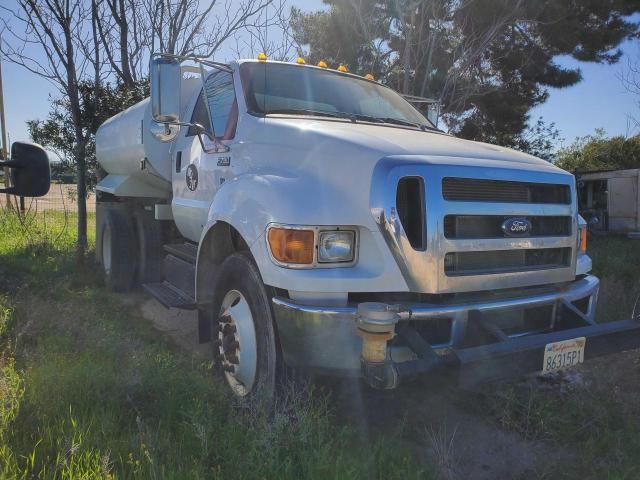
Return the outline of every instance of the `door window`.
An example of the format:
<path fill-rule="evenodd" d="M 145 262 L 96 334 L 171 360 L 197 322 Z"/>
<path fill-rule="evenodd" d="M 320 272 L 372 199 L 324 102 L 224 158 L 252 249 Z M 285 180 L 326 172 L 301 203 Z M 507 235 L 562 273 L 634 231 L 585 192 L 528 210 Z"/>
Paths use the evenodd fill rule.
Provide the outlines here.
<path fill-rule="evenodd" d="M 213 126 L 216 137 L 223 139 L 230 139 L 234 137 L 238 114 L 238 110 L 234 87 L 232 74 L 224 71 L 216 71 L 209 76 L 205 83 L 205 89 Z"/>
<path fill-rule="evenodd" d="M 211 131 L 211 124 L 203 92 L 203 90 L 201 90 L 195 105 L 190 121 L 192 124 L 195 123 L 202 125 L 206 130 Z M 198 130 L 193 126 L 189 126 L 186 137 L 196 136 Z"/>

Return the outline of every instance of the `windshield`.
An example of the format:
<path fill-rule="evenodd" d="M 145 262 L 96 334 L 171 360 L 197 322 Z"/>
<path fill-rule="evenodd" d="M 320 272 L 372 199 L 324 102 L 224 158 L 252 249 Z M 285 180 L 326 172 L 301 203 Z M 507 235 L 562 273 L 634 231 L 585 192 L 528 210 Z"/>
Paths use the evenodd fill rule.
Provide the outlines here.
<path fill-rule="evenodd" d="M 240 70 L 247 105 L 250 113 L 261 115 L 283 113 L 327 116 L 349 118 L 353 120 L 393 123 L 409 126 L 435 128 L 427 119 L 395 91 L 374 82 L 342 74 L 335 71 L 301 67 L 297 65 L 266 63 L 243 63 Z"/>

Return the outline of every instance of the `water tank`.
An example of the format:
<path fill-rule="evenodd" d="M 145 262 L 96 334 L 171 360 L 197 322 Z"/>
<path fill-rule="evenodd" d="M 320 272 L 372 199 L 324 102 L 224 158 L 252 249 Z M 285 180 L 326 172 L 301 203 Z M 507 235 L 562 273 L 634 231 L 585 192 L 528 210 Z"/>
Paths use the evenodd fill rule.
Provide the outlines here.
<path fill-rule="evenodd" d="M 98 190 L 119 196 L 171 198 L 172 158 L 175 142 L 179 135 L 174 136 L 172 140 L 162 141 L 152 133 L 151 128 L 156 132 L 163 129 L 151 119 L 151 100 L 147 98 L 112 117 L 100 126 L 96 134 L 96 153 L 97 161 L 108 174 L 97 185 Z M 191 118 L 187 108 L 192 102 L 195 95 L 203 87 L 200 78 L 193 76 L 192 68 L 184 67 L 180 95 L 184 118 Z M 189 72 L 192 76 L 186 76 Z"/>
<path fill-rule="evenodd" d="M 148 98 L 108 119 L 96 132 L 96 153 L 97 161 L 108 174 L 98 185 L 98 189 L 120 196 L 156 196 L 165 197 L 171 193 L 171 154 L 173 141 L 162 142 L 152 135 L 149 129 L 152 121 L 151 116 L 150 102 Z"/>

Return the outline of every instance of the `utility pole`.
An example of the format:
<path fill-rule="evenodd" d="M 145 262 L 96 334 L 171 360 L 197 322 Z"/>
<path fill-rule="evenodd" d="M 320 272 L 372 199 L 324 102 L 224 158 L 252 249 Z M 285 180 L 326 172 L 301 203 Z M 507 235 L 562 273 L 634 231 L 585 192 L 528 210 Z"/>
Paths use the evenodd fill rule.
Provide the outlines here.
<path fill-rule="evenodd" d="M 0 160 L 8 160 L 7 132 L 6 131 L 6 119 L 4 107 L 3 87 L 2 80 L 2 63 L 0 58 L 0 123 L 1 128 L 0 130 L 2 147 L 0 151 Z M 9 171 L 9 167 L 4 167 L 4 180 L 5 188 L 10 187 Z M 8 208 L 11 206 L 11 196 L 6 193 L 5 203 L 5 207 Z"/>

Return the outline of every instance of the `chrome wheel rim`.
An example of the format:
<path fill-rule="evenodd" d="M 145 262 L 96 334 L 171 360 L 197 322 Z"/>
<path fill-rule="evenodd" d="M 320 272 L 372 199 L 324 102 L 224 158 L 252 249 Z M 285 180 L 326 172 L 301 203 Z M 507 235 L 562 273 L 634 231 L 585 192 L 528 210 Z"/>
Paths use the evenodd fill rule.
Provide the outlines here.
<path fill-rule="evenodd" d="M 236 290 L 231 290 L 225 296 L 222 303 L 220 313 L 220 325 L 217 342 L 219 356 L 226 379 L 232 390 L 237 396 L 244 397 L 250 393 L 255 383 L 257 368 L 257 345 L 254 322 L 250 307 L 246 299 L 242 293 Z"/>
<path fill-rule="evenodd" d="M 110 273 L 112 265 L 111 250 L 111 231 L 108 227 L 103 230 L 102 241 L 102 262 L 104 270 L 107 275 Z"/>

